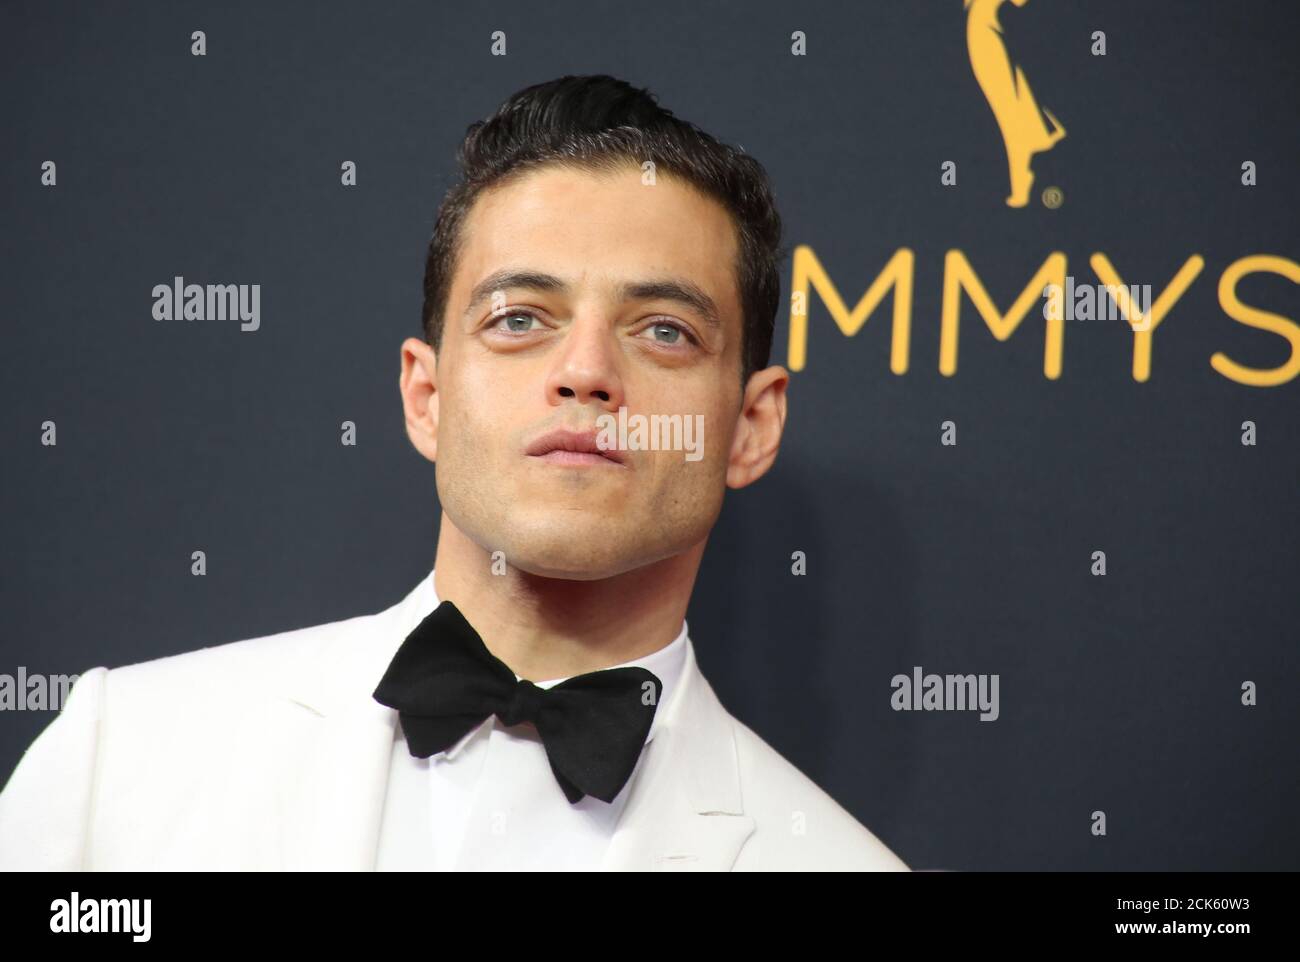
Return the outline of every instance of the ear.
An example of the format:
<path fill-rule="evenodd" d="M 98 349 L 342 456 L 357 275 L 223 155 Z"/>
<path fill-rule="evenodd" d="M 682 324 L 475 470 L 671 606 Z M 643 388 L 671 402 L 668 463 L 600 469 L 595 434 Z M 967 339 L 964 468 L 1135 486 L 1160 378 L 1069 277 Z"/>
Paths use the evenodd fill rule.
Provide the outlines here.
<path fill-rule="evenodd" d="M 727 486 L 736 489 L 743 488 L 763 476 L 775 461 L 782 436 L 786 415 L 786 390 L 789 380 L 789 373 L 783 366 L 775 365 L 752 374 L 746 386 L 737 428 L 729 456 L 726 479 Z"/>
<path fill-rule="evenodd" d="M 436 352 L 426 341 L 411 337 L 404 340 L 401 349 L 401 365 L 399 385 L 408 437 L 415 448 L 429 461 L 436 462 L 439 415 L 439 398 L 436 381 Z"/>

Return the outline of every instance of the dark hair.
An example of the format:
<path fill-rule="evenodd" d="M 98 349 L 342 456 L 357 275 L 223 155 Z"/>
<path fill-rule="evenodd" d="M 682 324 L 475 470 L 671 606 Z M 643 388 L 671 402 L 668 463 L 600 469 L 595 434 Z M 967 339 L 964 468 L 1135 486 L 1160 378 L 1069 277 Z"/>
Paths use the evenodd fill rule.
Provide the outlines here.
<path fill-rule="evenodd" d="M 458 153 L 461 180 L 448 191 L 439 210 L 427 255 L 424 283 L 423 326 L 427 343 L 439 348 L 451 281 L 460 247 L 462 223 L 480 192 L 511 177 L 551 163 L 592 170 L 613 170 L 629 163 L 653 162 L 656 170 L 674 174 L 724 205 L 735 222 L 739 249 L 736 273 L 742 308 L 741 383 L 768 364 L 780 291 L 778 265 L 785 252 L 779 248 L 782 227 L 765 170 L 760 163 L 659 106 L 654 95 L 608 75 L 567 76 L 526 88 L 509 97 L 488 120 L 471 123 Z"/>

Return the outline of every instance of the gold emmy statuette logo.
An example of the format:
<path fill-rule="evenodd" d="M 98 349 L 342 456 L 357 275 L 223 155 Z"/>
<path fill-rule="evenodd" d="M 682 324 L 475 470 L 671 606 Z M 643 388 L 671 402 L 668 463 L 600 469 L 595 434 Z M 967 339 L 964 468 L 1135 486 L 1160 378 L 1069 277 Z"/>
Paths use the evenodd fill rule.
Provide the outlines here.
<path fill-rule="evenodd" d="M 967 42 L 973 72 L 992 109 L 1004 140 L 1008 161 L 1011 195 L 1005 200 L 1010 207 L 1024 207 L 1028 201 L 1034 177 L 1031 167 L 1032 156 L 1049 149 L 1067 133 L 1058 120 L 1045 108 L 1040 108 L 1021 67 L 1013 63 L 1006 47 L 997 15 L 998 9 L 1006 0 L 964 0 L 968 11 Z M 1024 6 L 1029 0 L 1009 0 L 1017 6 Z"/>

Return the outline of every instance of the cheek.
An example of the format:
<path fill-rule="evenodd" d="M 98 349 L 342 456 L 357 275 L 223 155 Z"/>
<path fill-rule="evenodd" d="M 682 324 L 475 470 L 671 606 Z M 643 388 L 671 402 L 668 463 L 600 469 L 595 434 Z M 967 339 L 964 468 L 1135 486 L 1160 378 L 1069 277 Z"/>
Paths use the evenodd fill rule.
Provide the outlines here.
<path fill-rule="evenodd" d="M 725 473 L 736 424 L 735 410 L 712 394 L 702 398 L 693 398 L 687 395 L 660 398 L 658 407 L 649 404 L 645 410 L 681 415 L 683 427 L 680 440 L 686 450 L 653 452 L 656 472 L 662 473 L 663 484 L 676 483 L 698 486 L 702 483 L 716 480 Z"/>
<path fill-rule="evenodd" d="M 711 490 L 724 484 L 735 422 L 728 415 L 704 412 L 697 408 L 683 410 L 683 419 L 691 418 L 690 430 L 682 433 L 682 449 L 652 452 L 658 488 L 669 498 L 677 492 L 689 493 L 690 498 L 704 502 L 709 500 Z"/>
<path fill-rule="evenodd" d="M 440 395 L 440 418 L 462 443 L 480 429 L 483 421 L 491 419 L 489 411 L 499 391 L 499 385 L 495 393 L 488 378 L 481 365 L 473 364 L 473 358 L 462 356 L 448 357 L 439 385 Z"/>
<path fill-rule="evenodd" d="M 481 412 L 478 406 L 468 400 L 477 395 L 472 391 L 467 391 L 463 383 L 458 380 L 453 383 L 445 383 L 441 388 L 439 419 L 439 449 L 440 461 L 460 466 L 474 464 L 483 454 Z M 458 467 L 457 473 L 459 481 L 462 469 Z"/>
<path fill-rule="evenodd" d="M 491 413 L 475 405 L 469 405 L 457 412 L 452 441 L 456 463 L 460 465 L 465 480 L 474 483 L 486 483 L 499 473 L 487 467 L 492 460 L 500 455 L 503 444 L 502 425 L 491 417 Z"/>
<path fill-rule="evenodd" d="M 680 454 L 670 462 L 662 465 L 656 486 L 657 494 L 647 500 L 642 517 L 636 518 L 636 508 L 630 505 L 629 521 L 648 531 L 671 533 L 672 537 L 692 542 L 706 535 L 718 518 L 725 489 L 725 464 L 708 452 L 707 444 L 705 457 L 698 462 L 685 461 Z"/>
<path fill-rule="evenodd" d="M 717 406 L 707 411 L 704 420 L 704 446 L 705 456 L 718 467 L 721 461 L 720 469 L 725 471 L 725 462 L 728 456 L 737 426 L 737 418 L 736 409 L 729 406 Z"/>

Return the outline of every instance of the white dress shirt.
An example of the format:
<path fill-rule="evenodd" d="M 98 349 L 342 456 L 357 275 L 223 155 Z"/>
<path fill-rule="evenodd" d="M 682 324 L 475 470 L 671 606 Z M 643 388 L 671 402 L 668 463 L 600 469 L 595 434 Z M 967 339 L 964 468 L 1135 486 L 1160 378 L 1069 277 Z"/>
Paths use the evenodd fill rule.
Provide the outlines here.
<path fill-rule="evenodd" d="M 644 759 L 645 750 L 621 792 L 610 803 L 588 796 L 570 804 L 555 776 L 535 727 L 527 723 L 507 727 L 493 714 L 446 751 L 421 760 L 410 754 L 400 722 L 396 726 L 375 868 L 379 871 L 515 871 L 548 870 L 590 871 L 598 869 Z M 678 686 L 685 662 L 688 628 L 685 619 L 676 638 L 660 650 L 610 668 L 640 666 L 652 672 L 662 683 L 661 697 L 645 743 L 649 744 Z M 545 690 L 566 680 L 560 678 L 535 683 Z"/>

